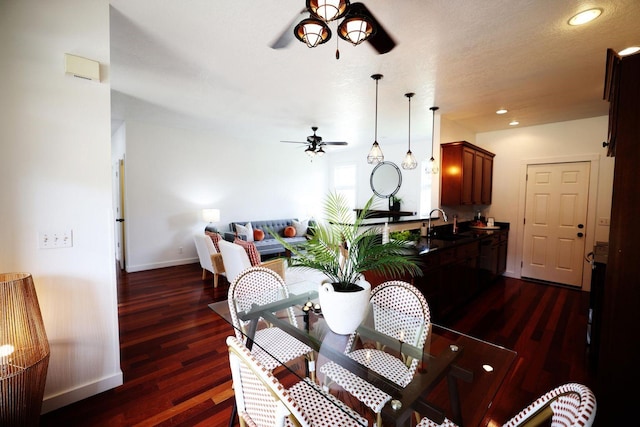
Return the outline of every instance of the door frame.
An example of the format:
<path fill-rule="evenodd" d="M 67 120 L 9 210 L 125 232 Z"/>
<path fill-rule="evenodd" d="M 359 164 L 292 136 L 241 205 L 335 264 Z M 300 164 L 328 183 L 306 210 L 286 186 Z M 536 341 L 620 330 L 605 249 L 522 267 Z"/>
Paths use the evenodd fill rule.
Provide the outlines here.
<path fill-rule="evenodd" d="M 543 158 L 522 159 L 521 163 L 517 222 L 516 233 L 516 265 L 515 271 L 518 278 L 522 278 L 522 269 L 524 242 L 524 225 L 526 198 L 527 176 L 528 166 L 540 164 L 572 163 L 579 162 L 590 162 L 589 196 L 587 202 L 587 217 L 585 227 L 585 254 L 591 251 L 595 243 L 595 236 L 597 216 L 597 204 L 600 156 L 599 154 L 585 154 L 581 155 L 561 156 Z M 584 291 L 590 291 L 591 277 L 591 265 L 584 261 L 583 266 L 582 285 L 580 289 Z"/>

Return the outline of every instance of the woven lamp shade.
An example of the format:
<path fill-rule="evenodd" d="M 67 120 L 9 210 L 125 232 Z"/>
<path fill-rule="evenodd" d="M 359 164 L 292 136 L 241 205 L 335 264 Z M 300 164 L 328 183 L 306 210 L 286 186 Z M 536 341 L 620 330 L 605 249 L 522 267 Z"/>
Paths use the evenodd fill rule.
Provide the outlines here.
<path fill-rule="evenodd" d="M 40 418 L 50 351 L 33 281 L 29 273 L 0 273 L 0 426 L 38 426 Z"/>

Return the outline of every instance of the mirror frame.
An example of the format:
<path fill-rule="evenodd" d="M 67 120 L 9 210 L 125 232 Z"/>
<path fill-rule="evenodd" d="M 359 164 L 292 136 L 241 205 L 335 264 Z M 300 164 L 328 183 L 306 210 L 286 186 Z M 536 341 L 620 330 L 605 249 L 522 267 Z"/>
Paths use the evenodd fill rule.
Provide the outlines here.
<path fill-rule="evenodd" d="M 402 174 L 400 168 L 393 162 L 384 161 L 377 164 L 372 171 L 370 177 L 370 185 L 375 195 L 381 198 L 389 198 L 393 196 L 397 193 L 401 186 L 402 182 Z M 383 193 L 377 190 L 383 190 L 379 188 L 377 189 L 374 185 L 374 178 L 377 171 L 380 177 L 382 172 L 379 172 L 384 167 L 389 167 L 389 166 L 393 167 L 396 172 L 398 177 L 397 184 L 394 190 L 387 194 Z"/>

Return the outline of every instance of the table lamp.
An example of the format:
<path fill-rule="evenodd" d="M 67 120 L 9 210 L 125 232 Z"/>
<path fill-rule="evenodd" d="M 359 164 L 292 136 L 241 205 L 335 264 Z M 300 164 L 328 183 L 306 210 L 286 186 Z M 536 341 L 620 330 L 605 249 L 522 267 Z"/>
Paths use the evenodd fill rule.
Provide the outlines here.
<path fill-rule="evenodd" d="M 220 221 L 220 209 L 202 209 L 202 213 L 203 219 L 209 224 L 205 227 L 205 231 L 218 232 L 217 228 L 212 224 Z"/>
<path fill-rule="evenodd" d="M 32 278 L 29 273 L 0 273 L 0 426 L 38 426 L 39 422 L 50 354 L 50 350 Z"/>

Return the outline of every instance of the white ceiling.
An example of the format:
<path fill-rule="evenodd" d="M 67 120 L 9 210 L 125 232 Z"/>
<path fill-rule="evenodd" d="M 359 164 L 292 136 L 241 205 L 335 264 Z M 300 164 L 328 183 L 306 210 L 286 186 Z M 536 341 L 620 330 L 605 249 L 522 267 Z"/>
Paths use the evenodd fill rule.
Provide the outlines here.
<path fill-rule="evenodd" d="M 509 120 L 516 119 L 524 126 L 607 115 L 609 105 L 602 99 L 606 51 L 640 44 L 640 0 L 486 0 L 367 0 L 363 1 L 397 42 L 395 49 L 381 56 L 367 43 L 354 47 L 339 39 L 340 60 L 335 59 L 336 41 L 335 24 L 330 24 L 334 35 L 329 42 L 311 50 L 293 38 L 284 50 L 269 47 L 294 20 L 302 17 L 303 0 L 238 0 L 225 2 L 212 0 L 111 0 L 111 77 L 113 119 L 118 120 L 150 120 L 182 127 L 208 129 L 252 143 L 277 143 L 281 140 L 305 140 L 313 124 L 325 140 L 347 140 L 350 146 L 368 147 L 373 141 L 375 117 L 375 81 L 369 77 L 377 72 L 385 76 L 379 81 L 378 138 L 379 143 L 406 143 L 408 131 L 408 104 L 405 92 L 416 92 L 411 102 L 411 142 L 430 141 L 432 115 L 428 108 L 437 104 L 441 115 L 477 133 L 510 128 Z M 566 25 L 572 15 L 591 6 L 605 9 L 597 20 L 580 28 Z M 494 114 L 501 106 L 510 110 L 504 117 Z"/>

